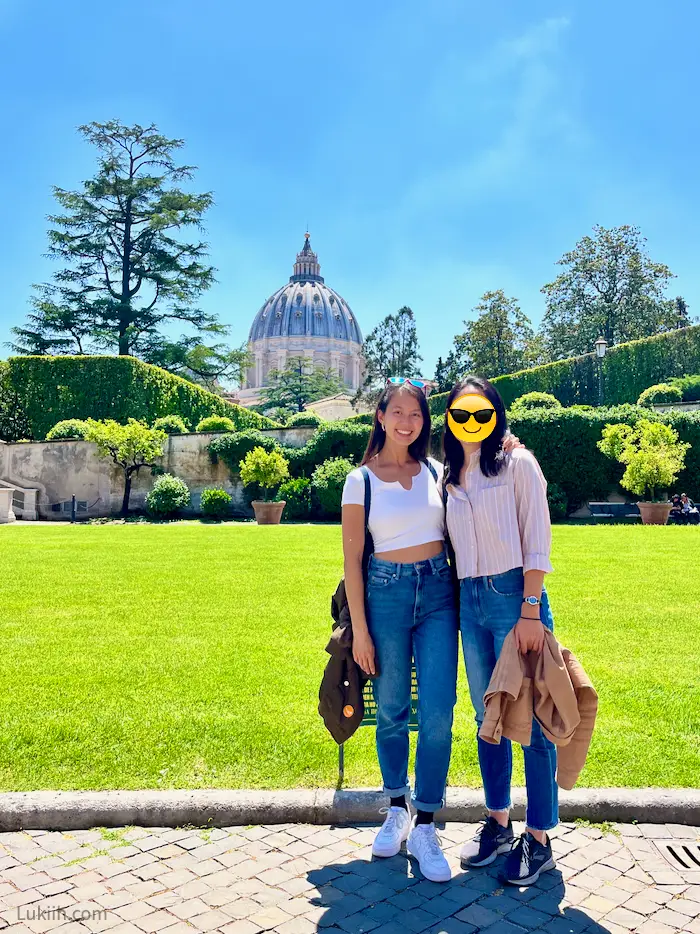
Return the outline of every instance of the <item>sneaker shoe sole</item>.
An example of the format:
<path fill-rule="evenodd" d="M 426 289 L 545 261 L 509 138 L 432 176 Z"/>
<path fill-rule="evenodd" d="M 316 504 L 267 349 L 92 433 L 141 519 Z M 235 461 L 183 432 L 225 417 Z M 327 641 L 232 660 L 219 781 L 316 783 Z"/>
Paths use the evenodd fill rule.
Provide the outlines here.
<path fill-rule="evenodd" d="M 426 872 L 422 866 L 416 854 L 413 853 L 409 845 L 407 843 L 407 851 L 418 863 L 421 873 L 427 881 L 439 883 L 451 881 L 451 870 L 447 867 L 443 874 L 439 874 L 434 872 Z"/>
<path fill-rule="evenodd" d="M 463 868 L 480 868 L 492 864 L 499 855 L 511 851 L 512 840 L 508 842 L 501 844 L 487 857 L 480 860 L 476 858 L 469 859 L 460 857 L 460 863 Z"/>
<path fill-rule="evenodd" d="M 556 864 L 553 858 L 551 858 L 546 862 L 533 874 L 531 876 L 520 879 L 510 879 L 505 876 L 502 879 L 509 884 L 517 886 L 527 886 L 535 883 L 538 879 L 541 873 L 555 868 Z"/>

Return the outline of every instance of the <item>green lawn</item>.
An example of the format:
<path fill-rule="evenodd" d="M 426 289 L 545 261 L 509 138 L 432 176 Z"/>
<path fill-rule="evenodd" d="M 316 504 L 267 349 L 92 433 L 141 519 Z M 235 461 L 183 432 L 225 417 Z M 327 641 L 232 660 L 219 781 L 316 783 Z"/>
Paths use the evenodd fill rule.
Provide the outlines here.
<path fill-rule="evenodd" d="M 0 786 L 1 790 L 66 789 L 334 786 L 338 752 L 315 710 L 330 626 L 329 601 L 342 567 L 339 526 L 258 527 L 253 524 L 204 525 L 194 522 L 169 525 L 37 526 L 25 524 L 0 528 L 0 633 L 2 638 L 0 732 Z M 580 657 L 600 693 L 600 714 L 581 785 L 692 786 L 700 782 L 700 528 L 561 526 L 554 527 L 553 573 L 548 580 L 558 637 Z M 472 714 L 461 673 L 450 783 L 479 785 Z M 347 746 L 347 784 L 379 785 L 372 729 L 362 729 Z M 521 783 L 520 755 L 515 778 Z"/>

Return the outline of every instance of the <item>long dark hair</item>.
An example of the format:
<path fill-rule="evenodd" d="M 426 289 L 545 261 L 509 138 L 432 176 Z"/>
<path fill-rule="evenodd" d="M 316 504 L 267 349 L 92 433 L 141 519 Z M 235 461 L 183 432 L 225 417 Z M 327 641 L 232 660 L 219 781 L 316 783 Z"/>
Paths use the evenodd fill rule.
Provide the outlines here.
<path fill-rule="evenodd" d="M 386 434 L 379 421 L 379 412 L 385 413 L 394 394 L 398 392 L 405 392 L 418 401 L 423 418 L 423 426 L 418 438 L 409 445 L 408 452 L 418 462 L 426 460 L 429 448 L 431 431 L 431 419 L 426 396 L 423 390 L 407 382 L 401 384 L 387 384 L 378 401 L 367 447 L 361 463 L 365 464 L 373 457 L 381 451 L 385 444 Z"/>
<path fill-rule="evenodd" d="M 451 391 L 446 405 L 445 424 L 443 439 L 444 456 L 446 483 L 459 484 L 460 472 L 464 463 L 464 450 L 461 443 L 454 435 L 450 428 L 447 413 L 456 399 L 468 389 L 488 399 L 494 407 L 496 415 L 496 424 L 492 433 L 481 443 L 480 456 L 480 469 L 485 476 L 496 476 L 504 465 L 504 456 L 502 446 L 503 439 L 507 429 L 506 411 L 502 398 L 493 385 L 486 379 L 470 375 L 458 382 Z"/>

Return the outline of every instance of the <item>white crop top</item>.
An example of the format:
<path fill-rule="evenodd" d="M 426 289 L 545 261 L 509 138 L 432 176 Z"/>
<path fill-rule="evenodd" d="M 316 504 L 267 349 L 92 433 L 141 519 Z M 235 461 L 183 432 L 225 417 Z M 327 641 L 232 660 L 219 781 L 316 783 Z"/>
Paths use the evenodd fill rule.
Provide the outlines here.
<path fill-rule="evenodd" d="M 411 489 L 406 491 L 398 481 L 389 482 L 381 480 L 369 469 L 371 488 L 371 500 L 368 525 L 374 544 L 375 552 L 380 553 L 443 540 L 444 536 L 444 510 L 441 493 L 442 487 L 443 465 L 432 458 L 428 458 L 438 477 L 437 484 L 426 464 L 422 463 L 420 473 L 414 476 Z M 365 483 L 360 467 L 348 473 L 343 490 L 341 505 L 364 505 Z"/>

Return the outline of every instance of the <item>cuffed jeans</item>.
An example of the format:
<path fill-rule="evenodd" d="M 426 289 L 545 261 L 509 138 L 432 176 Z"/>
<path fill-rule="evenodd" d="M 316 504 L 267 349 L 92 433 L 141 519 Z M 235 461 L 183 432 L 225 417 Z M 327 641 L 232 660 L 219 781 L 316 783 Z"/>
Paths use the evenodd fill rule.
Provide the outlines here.
<path fill-rule="evenodd" d="M 460 625 L 463 651 L 470 694 L 476 714 L 477 734 L 484 718 L 484 696 L 506 636 L 519 620 L 524 592 L 523 568 L 515 568 L 502 574 L 461 579 L 460 585 Z M 533 718 L 531 744 L 523 747 L 527 798 L 526 822 L 530 828 L 543 831 L 551 829 L 558 824 L 558 791 L 555 779 L 556 767 L 556 747 L 544 735 L 538 723 Z M 511 807 L 512 748 L 510 740 L 503 737 L 498 745 L 485 742 L 477 736 L 478 754 L 487 808 L 494 811 L 504 810 Z M 543 624 L 553 632 L 553 619 L 546 591 L 543 587 L 540 615 Z"/>
<path fill-rule="evenodd" d="M 367 618 L 369 631 L 375 647 L 380 675 L 372 681 L 377 710 L 376 742 L 385 795 L 396 797 L 408 794 L 409 720 L 411 696 L 411 657 L 415 659 L 418 687 L 418 737 L 415 764 L 415 790 L 410 799 L 416 809 L 432 812 L 442 808 L 451 751 L 453 712 L 456 696 L 458 641 L 458 623 L 448 562 L 444 553 L 436 557 L 414 563 L 395 563 L 372 557 L 369 562 L 367 588 Z"/>

